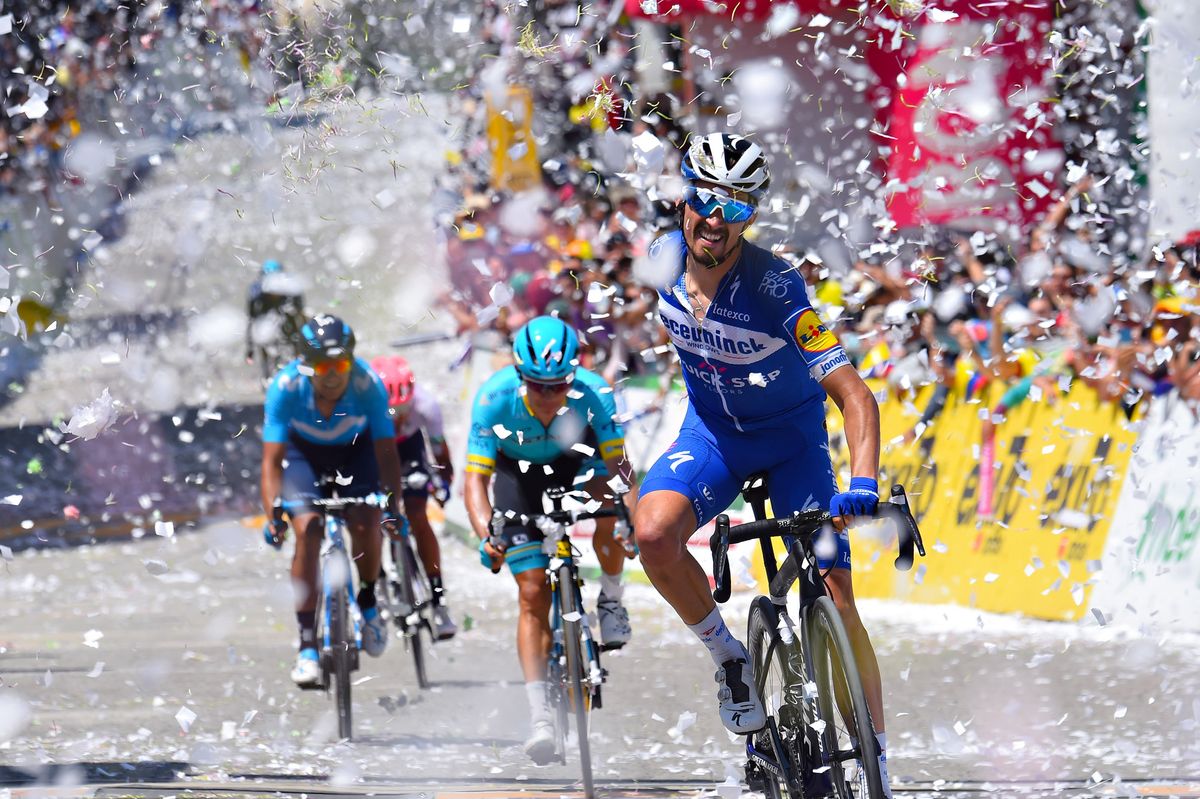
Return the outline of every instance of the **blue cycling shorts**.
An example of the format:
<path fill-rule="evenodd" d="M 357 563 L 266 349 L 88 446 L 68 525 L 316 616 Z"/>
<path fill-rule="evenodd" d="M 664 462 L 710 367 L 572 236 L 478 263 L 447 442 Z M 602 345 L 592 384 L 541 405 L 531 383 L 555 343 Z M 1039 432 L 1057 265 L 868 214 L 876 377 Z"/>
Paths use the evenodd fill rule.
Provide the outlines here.
<path fill-rule="evenodd" d="M 324 446 L 298 440 L 289 440 L 286 447 L 282 491 L 283 504 L 292 514 L 318 509 L 310 503 L 315 499 L 331 497 L 335 491 L 340 497 L 363 497 L 380 490 L 380 477 L 375 455 L 374 443 L 365 435 L 361 435 L 352 444 Z"/>
<path fill-rule="evenodd" d="M 677 438 L 651 467 L 641 485 L 639 497 L 657 491 L 672 491 L 687 497 L 695 513 L 697 529 L 726 510 L 738 495 L 746 479 L 755 472 L 766 472 L 773 515 L 780 517 L 815 508 L 827 509 L 837 487 L 830 455 L 822 405 L 816 405 L 807 418 L 791 418 L 775 426 L 751 432 L 738 432 L 719 423 L 705 423 L 690 404 Z M 818 552 L 819 565 L 823 570 L 832 567 L 850 569 L 850 549 L 848 533 L 835 533 L 837 553 L 827 558 Z"/>

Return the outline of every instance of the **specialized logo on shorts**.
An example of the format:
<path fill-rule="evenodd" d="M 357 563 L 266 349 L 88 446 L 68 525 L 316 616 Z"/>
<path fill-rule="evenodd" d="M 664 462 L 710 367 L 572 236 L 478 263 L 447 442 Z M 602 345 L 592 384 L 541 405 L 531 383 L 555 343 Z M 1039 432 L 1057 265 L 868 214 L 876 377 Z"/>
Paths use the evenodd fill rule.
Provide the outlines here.
<path fill-rule="evenodd" d="M 789 283 L 783 276 L 772 270 L 767 270 L 759 287 L 759 291 L 772 297 L 778 299 L 786 297 L 789 291 Z"/>
<path fill-rule="evenodd" d="M 724 323 L 707 320 L 700 324 L 690 315 L 663 301 L 659 306 L 660 316 L 673 342 L 677 348 L 698 356 L 732 364 L 752 364 L 769 357 L 785 345 L 784 340 L 764 333 Z"/>
<path fill-rule="evenodd" d="M 671 464 L 671 472 L 676 473 L 681 465 L 694 460 L 694 457 L 687 450 L 667 455 L 667 459 Z"/>
<path fill-rule="evenodd" d="M 840 345 L 837 339 L 821 321 L 813 309 L 807 309 L 799 315 L 794 327 L 794 334 L 797 342 L 802 350 L 808 353 L 816 354 L 826 352 Z"/>
<path fill-rule="evenodd" d="M 697 485 L 698 490 L 706 501 L 711 504 L 715 504 L 715 497 L 710 486 L 705 483 L 701 482 Z"/>

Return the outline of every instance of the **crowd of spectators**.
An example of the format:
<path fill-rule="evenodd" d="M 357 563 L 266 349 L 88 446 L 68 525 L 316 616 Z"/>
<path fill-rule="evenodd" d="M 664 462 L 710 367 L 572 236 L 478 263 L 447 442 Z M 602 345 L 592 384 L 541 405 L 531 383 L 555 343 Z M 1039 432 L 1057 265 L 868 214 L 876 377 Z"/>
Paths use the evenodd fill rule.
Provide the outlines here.
<path fill-rule="evenodd" d="M 144 55 L 161 42 L 194 49 L 233 45 L 251 58 L 265 28 L 258 0 L 165 0 L 161 2 L 88 0 L 12 0 L 0 12 L 0 62 L 6 66 L 0 77 L 5 113 L 0 116 L 0 195 L 46 192 L 62 175 L 62 156 L 70 141 L 90 126 L 111 117 L 111 104 L 122 102 Z M 184 64 L 171 63 L 172 68 L 184 69 Z"/>
<path fill-rule="evenodd" d="M 1178 389 L 1178 396 L 1200 401 L 1200 241 L 1187 240 L 1140 257 L 1107 251 L 1101 226 L 1113 222 L 1103 204 L 1105 176 L 1071 175 L 1076 180 L 1023 241 L 1006 241 L 985 230 L 938 229 L 889 231 L 848 270 L 837 270 L 811 252 L 790 252 L 786 242 L 773 248 L 805 275 L 815 304 L 836 331 L 864 376 L 883 379 L 895 394 L 910 398 L 924 385 L 937 385 L 907 439 L 919 438 L 950 398 L 992 403 L 986 424 L 1001 422 L 1006 411 L 1027 400 L 1053 402 L 1079 380 L 1130 414 L 1145 400 Z M 481 75 L 461 110 L 475 119 L 445 179 L 456 208 L 444 221 L 446 255 L 454 286 L 443 299 L 464 330 L 483 326 L 508 335 L 532 315 L 554 312 L 574 322 L 587 343 L 587 361 L 613 382 L 623 374 L 665 370 L 670 363 L 654 312 L 654 290 L 637 282 L 637 262 L 655 236 L 677 223 L 672 198 L 638 185 L 633 162 L 613 165 L 604 152 L 616 127 L 630 140 L 650 133 L 663 146 L 662 175 L 676 174 L 686 132 L 679 127 L 679 100 L 669 94 L 640 99 L 626 62 L 598 57 L 591 62 L 555 63 L 553 98 L 556 130 L 537 134 L 552 146 L 539 152 L 543 185 L 520 193 L 495 189 L 485 134 L 487 78 Z M 536 61 L 525 51 L 512 53 L 513 61 Z M 530 85 L 542 86 L 547 72 L 542 68 Z"/>

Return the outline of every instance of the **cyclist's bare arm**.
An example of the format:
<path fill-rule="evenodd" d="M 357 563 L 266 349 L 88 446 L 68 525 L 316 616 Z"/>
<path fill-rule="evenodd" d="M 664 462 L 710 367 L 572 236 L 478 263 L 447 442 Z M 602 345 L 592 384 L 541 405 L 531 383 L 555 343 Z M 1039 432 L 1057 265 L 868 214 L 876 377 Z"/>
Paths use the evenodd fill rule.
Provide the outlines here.
<path fill-rule="evenodd" d="M 632 464 L 623 455 L 603 460 L 610 476 L 619 476 L 628 488 L 628 492 L 624 496 L 624 502 L 631 516 L 635 510 L 637 498 L 637 482 Z"/>
<path fill-rule="evenodd" d="M 833 371 L 823 380 L 821 385 L 838 407 L 844 418 L 845 435 L 850 453 L 851 476 L 878 479 L 880 447 L 880 419 L 877 401 L 867 385 L 852 367 L 842 367 Z"/>
<path fill-rule="evenodd" d="M 490 481 L 490 475 L 486 475 L 475 472 L 467 472 L 464 481 L 464 498 L 472 528 L 476 536 L 480 539 L 486 539 L 489 535 L 489 526 L 493 509 L 492 504 L 488 496 L 488 485 Z"/>
<path fill-rule="evenodd" d="M 402 485 L 401 480 L 402 470 L 394 438 L 380 438 L 374 440 L 375 454 L 380 473 L 380 477 L 384 490 L 389 493 L 393 503 L 398 503 L 402 495 L 401 490 Z"/>
<path fill-rule="evenodd" d="M 261 472 L 261 497 L 265 516 L 269 519 L 272 517 L 274 503 L 281 495 L 283 471 L 283 462 L 287 446 L 283 443 L 271 442 L 264 442 Z"/>

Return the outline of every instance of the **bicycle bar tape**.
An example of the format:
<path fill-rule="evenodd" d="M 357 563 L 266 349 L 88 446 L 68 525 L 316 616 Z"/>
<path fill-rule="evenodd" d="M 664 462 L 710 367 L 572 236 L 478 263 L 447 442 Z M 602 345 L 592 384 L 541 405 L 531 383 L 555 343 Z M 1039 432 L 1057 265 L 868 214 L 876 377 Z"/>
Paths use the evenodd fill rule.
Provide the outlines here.
<path fill-rule="evenodd" d="M 714 583 L 713 598 L 718 603 L 725 603 L 731 596 L 731 577 L 728 566 L 729 524 L 729 516 L 722 514 L 716 518 L 715 530 L 710 539 L 710 548 L 712 552 Z"/>

